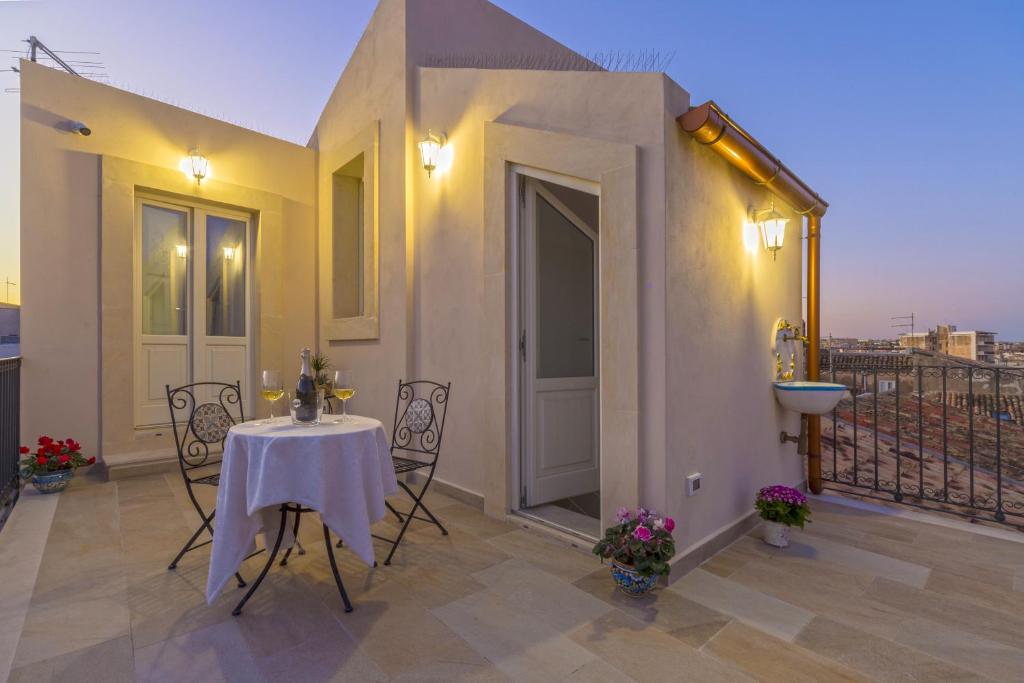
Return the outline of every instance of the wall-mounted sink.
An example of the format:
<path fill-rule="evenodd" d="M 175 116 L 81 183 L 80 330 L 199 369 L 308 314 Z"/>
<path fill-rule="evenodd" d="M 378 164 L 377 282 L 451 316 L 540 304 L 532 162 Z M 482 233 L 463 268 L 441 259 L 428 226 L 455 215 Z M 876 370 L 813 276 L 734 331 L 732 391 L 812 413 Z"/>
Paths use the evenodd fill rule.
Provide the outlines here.
<path fill-rule="evenodd" d="M 798 413 L 817 415 L 821 415 L 831 412 L 844 397 L 848 390 L 845 385 L 825 382 L 797 381 L 775 381 L 773 385 L 776 398 L 783 407 Z"/>

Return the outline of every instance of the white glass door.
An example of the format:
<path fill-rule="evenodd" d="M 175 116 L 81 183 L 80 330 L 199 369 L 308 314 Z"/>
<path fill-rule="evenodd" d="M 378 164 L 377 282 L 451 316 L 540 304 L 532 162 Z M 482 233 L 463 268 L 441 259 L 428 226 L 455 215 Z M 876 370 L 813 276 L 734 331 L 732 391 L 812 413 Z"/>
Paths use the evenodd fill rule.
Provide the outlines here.
<path fill-rule="evenodd" d="M 539 182 L 528 178 L 524 184 L 523 321 L 522 339 L 524 403 L 523 474 L 527 507 L 600 490 L 599 441 L 597 277 L 598 253 L 597 236 L 587 224 Z"/>
<path fill-rule="evenodd" d="M 136 324 L 135 364 L 135 423 L 138 428 L 169 423 L 165 385 L 173 387 L 202 381 L 241 382 L 243 399 L 248 398 L 247 379 L 250 375 L 251 218 L 245 213 L 172 203 L 140 197 L 137 202 L 135 278 Z M 218 396 L 198 391 L 197 401 L 216 400 Z"/>

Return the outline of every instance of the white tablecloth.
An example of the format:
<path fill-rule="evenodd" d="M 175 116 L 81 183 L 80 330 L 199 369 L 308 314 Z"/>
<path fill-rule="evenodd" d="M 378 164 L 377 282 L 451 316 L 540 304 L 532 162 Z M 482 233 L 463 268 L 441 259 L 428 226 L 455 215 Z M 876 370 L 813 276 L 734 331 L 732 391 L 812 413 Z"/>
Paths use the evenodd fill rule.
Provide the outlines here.
<path fill-rule="evenodd" d="M 317 426 L 293 426 L 289 417 L 277 418 L 269 425 L 245 423 L 232 427 L 226 439 L 214 523 L 215 531 L 206 594 L 208 602 L 212 602 L 255 547 L 255 536 L 263 529 L 272 548 L 280 521 L 279 505 L 291 502 L 315 509 L 330 529 L 344 540 L 347 547 L 372 567 L 374 558 L 370 526 L 385 515 L 385 496 L 397 493 L 398 487 L 383 425 L 376 419 L 353 416 L 343 423 L 331 416 L 324 416 L 325 423 Z M 290 530 L 282 548 L 291 543 Z"/>

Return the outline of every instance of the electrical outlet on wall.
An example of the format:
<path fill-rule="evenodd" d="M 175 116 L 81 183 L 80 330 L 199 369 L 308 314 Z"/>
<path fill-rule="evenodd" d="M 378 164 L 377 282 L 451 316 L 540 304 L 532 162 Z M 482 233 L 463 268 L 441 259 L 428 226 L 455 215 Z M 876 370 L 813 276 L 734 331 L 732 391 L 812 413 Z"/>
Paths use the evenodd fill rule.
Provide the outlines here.
<path fill-rule="evenodd" d="M 702 483 L 702 473 L 695 473 L 686 477 L 686 488 L 687 496 L 692 496 L 700 491 Z"/>

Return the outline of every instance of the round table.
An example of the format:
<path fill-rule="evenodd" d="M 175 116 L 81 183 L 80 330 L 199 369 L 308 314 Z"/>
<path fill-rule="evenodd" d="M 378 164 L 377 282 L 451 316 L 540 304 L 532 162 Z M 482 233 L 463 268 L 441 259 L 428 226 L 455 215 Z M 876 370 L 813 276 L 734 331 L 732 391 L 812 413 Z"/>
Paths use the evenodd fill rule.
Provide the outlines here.
<path fill-rule="evenodd" d="M 370 525 L 385 516 L 385 497 L 399 492 L 384 426 L 378 420 L 357 416 L 325 416 L 320 426 L 294 425 L 289 417 L 238 424 L 229 430 L 225 443 L 217 499 L 215 531 L 206 594 L 210 604 L 254 549 L 256 534 L 264 530 L 269 559 L 261 574 L 234 612 L 237 613 L 262 581 L 282 544 L 289 548 L 293 540 L 286 519 L 288 513 L 319 512 L 324 528 L 325 542 L 341 595 L 350 610 L 335 563 L 328 529 L 338 535 L 369 566 L 375 565 Z M 276 536 L 272 550 L 269 539 Z"/>

